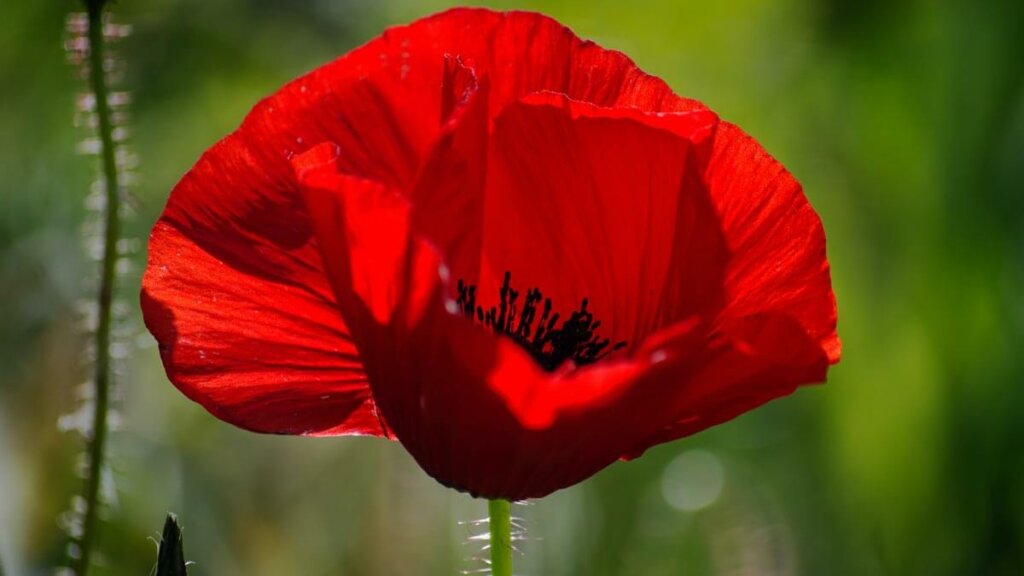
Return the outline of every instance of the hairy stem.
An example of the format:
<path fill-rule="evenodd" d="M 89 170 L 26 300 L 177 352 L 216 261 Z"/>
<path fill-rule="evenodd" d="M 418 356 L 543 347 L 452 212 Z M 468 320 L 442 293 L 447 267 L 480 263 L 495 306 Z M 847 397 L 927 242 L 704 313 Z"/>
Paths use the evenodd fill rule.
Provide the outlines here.
<path fill-rule="evenodd" d="M 80 542 L 80 553 L 75 570 L 76 576 L 85 576 L 89 569 L 91 553 L 94 546 L 106 439 L 108 430 L 107 419 L 111 373 L 110 345 L 112 318 L 112 305 L 117 255 L 117 241 L 120 232 L 119 211 L 119 185 L 107 85 L 104 70 L 104 39 L 102 17 L 105 0 L 85 0 L 88 16 L 89 62 L 90 87 L 95 98 L 99 137 L 101 141 L 102 172 L 105 185 L 104 241 L 97 299 L 98 322 L 94 340 L 95 352 L 94 380 L 95 390 L 92 432 L 88 445 L 88 467 L 84 493 L 85 505 Z"/>
<path fill-rule="evenodd" d="M 497 499 L 489 501 L 489 518 L 491 569 L 492 576 L 512 576 L 511 513 L 511 506 L 509 501 Z"/>

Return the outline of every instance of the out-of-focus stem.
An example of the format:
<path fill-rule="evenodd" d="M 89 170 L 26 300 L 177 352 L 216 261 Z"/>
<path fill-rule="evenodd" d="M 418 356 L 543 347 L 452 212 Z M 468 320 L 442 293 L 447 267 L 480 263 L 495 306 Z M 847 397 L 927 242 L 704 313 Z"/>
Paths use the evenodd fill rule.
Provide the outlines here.
<path fill-rule="evenodd" d="M 492 576 L 512 576 L 511 513 L 511 506 L 509 501 L 499 499 L 489 500 L 489 518 L 491 570 Z"/>
<path fill-rule="evenodd" d="M 111 372 L 110 346 L 112 318 L 112 307 L 117 255 L 117 241 L 120 233 L 119 210 L 120 204 L 118 174 L 104 65 L 104 40 L 102 16 L 105 0 L 84 0 L 88 14 L 89 66 L 90 85 L 95 101 L 101 150 L 102 170 L 105 186 L 104 241 L 97 299 L 98 321 L 95 336 L 94 409 L 91 435 L 88 445 L 88 466 L 84 495 L 85 503 L 78 557 L 75 569 L 76 576 L 85 576 L 89 569 L 91 555 L 95 541 L 101 482 L 108 425 L 107 421 Z"/>

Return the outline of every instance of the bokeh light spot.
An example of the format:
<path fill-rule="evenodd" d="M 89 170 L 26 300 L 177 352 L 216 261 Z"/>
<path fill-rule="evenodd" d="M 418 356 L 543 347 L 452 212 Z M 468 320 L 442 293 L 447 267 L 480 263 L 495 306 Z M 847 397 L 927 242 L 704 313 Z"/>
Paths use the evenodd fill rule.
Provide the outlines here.
<path fill-rule="evenodd" d="M 662 477 L 662 495 L 669 505 L 681 511 L 693 512 L 710 506 L 718 499 L 723 489 L 725 472 L 719 457 L 712 453 L 704 450 L 690 450 L 681 454 L 667 465 Z"/>

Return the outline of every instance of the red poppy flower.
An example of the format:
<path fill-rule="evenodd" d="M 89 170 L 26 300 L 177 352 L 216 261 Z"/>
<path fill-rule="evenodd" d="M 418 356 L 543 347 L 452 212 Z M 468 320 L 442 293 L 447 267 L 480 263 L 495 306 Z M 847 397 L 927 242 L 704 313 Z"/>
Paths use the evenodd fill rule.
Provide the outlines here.
<path fill-rule="evenodd" d="M 457 8 L 396 29 L 293 82 L 257 105 L 237 130 L 209 150 L 175 188 L 151 236 L 142 300 L 146 323 L 158 341 L 169 379 L 223 421 L 258 432 L 315 435 L 376 435 L 399 440 L 427 472 L 447 486 L 492 498 L 538 497 L 583 480 L 614 461 L 724 421 L 811 382 L 822 381 L 841 353 L 822 225 L 793 177 L 754 140 L 698 102 L 677 96 L 660 80 L 642 72 L 625 56 L 580 39 L 559 23 L 538 14 Z"/>

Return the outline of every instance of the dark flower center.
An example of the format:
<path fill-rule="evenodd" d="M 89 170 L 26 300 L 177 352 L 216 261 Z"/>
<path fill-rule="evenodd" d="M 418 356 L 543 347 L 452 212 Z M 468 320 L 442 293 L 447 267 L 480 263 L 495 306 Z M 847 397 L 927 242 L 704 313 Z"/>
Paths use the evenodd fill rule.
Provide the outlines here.
<path fill-rule="evenodd" d="M 573 311 L 567 320 L 559 325 L 560 313 L 552 313 L 553 305 L 550 298 L 545 298 L 538 288 L 528 289 L 519 309 L 520 291 L 510 288 L 511 272 L 506 270 L 503 283 L 499 291 L 499 304 L 486 310 L 476 303 L 476 285 L 468 285 L 460 278 L 457 285 L 458 295 L 457 303 L 461 312 L 497 333 L 510 337 L 529 352 L 544 369 L 551 371 L 570 358 L 579 366 L 595 363 L 612 353 L 625 347 L 627 342 L 622 341 L 612 344 L 608 338 L 602 338 L 596 333 L 601 324 L 587 309 L 589 299 L 583 298 L 578 310 Z M 539 319 L 537 313 L 542 301 L 543 306 Z"/>

